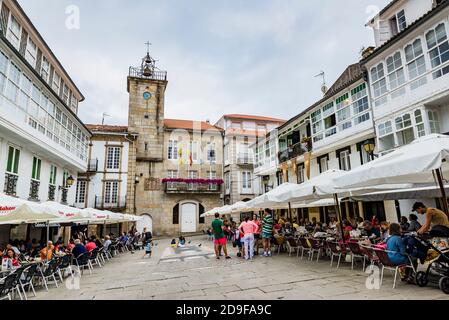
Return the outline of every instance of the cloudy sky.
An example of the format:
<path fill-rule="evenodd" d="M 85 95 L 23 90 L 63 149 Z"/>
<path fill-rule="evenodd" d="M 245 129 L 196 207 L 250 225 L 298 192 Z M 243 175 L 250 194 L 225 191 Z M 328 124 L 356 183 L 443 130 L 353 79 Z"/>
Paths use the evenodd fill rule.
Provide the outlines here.
<path fill-rule="evenodd" d="M 107 124 L 127 124 L 128 95 L 126 89 L 126 81 L 129 65 L 139 65 L 146 50 L 144 43 L 148 40 L 152 43 L 151 53 L 160 68 L 168 71 L 168 85 L 165 109 L 166 117 L 216 121 L 224 113 L 241 113 L 272 116 L 289 119 L 320 98 L 321 79 L 313 77 L 323 69 L 329 86 L 348 65 L 357 61 L 362 47 L 374 43 L 371 31 L 364 23 L 390 0 L 226 0 L 77 0 L 18 0 L 24 9 L 86 97 L 79 110 L 80 118 L 87 123 L 100 123 L 103 111 L 112 116 L 106 119 Z M 66 10 L 69 5 L 77 5 L 80 13 L 79 29 L 66 28 L 67 15 Z"/>

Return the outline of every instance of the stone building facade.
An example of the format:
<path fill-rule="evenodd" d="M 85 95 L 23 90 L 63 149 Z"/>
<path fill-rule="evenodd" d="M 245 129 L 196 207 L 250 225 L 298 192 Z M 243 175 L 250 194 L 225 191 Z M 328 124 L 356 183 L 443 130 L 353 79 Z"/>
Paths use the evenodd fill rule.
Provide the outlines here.
<path fill-rule="evenodd" d="M 222 205 L 221 192 L 222 185 L 223 141 L 222 130 L 208 123 L 185 120 L 164 119 L 164 97 L 167 85 L 167 75 L 165 71 L 155 70 L 154 61 L 148 53 L 139 68 L 131 68 L 128 80 L 129 104 L 128 132 L 137 133 L 137 138 L 130 146 L 128 162 L 127 202 L 127 212 L 143 216 L 143 222 L 138 225 L 139 229 L 147 228 L 157 236 L 178 236 L 182 233 L 196 233 L 206 228 L 204 219 L 199 216 L 206 211 Z"/>

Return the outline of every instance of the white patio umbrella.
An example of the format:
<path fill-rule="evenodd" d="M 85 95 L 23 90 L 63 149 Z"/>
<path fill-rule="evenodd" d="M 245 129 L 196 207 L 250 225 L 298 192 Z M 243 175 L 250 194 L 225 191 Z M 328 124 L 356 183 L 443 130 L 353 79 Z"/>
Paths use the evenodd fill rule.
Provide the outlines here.
<path fill-rule="evenodd" d="M 44 222 L 55 219 L 59 216 L 56 211 L 41 204 L 0 194 L 0 224 L 16 224 L 31 223 Z"/>
<path fill-rule="evenodd" d="M 72 207 L 55 202 L 52 201 L 48 201 L 41 204 L 42 205 L 52 209 L 53 211 L 57 212 L 58 217 L 50 221 L 53 222 L 66 223 L 73 222 L 77 222 L 84 221 L 88 220 L 89 216 L 83 210 L 78 208 Z"/>
<path fill-rule="evenodd" d="M 205 217 L 212 216 L 216 213 L 217 213 L 220 207 L 217 207 L 213 208 L 213 209 L 206 212 L 201 215 L 200 217 Z"/>
<path fill-rule="evenodd" d="M 237 213 L 249 211 L 252 211 L 252 208 L 248 206 L 248 202 L 246 202 L 240 201 L 236 203 L 232 205 L 231 205 L 230 209 L 231 213 Z"/>
<path fill-rule="evenodd" d="M 446 199 L 446 193 L 444 187 L 443 176 L 449 176 L 449 136 L 441 135 L 431 135 L 417 139 L 409 144 L 349 172 L 345 175 L 334 179 L 337 188 L 349 189 L 369 187 L 373 185 L 386 184 L 398 184 L 402 183 L 421 184 L 437 183 L 440 189 L 443 200 L 445 212 L 448 213 L 448 205 Z"/>

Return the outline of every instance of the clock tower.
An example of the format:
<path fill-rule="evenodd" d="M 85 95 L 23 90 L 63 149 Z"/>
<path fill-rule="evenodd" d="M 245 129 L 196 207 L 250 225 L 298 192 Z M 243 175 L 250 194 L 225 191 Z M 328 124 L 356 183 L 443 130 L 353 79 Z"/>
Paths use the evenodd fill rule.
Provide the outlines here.
<path fill-rule="evenodd" d="M 134 142 L 129 152 L 128 171 L 127 206 L 127 212 L 131 214 L 148 214 L 156 224 L 161 210 L 157 200 L 163 195 L 163 190 L 160 182 L 163 177 L 164 145 L 164 100 L 167 83 L 167 72 L 158 69 L 148 50 L 146 55 L 142 60 L 141 65 L 137 67 L 130 67 L 127 82 L 127 90 L 129 94 L 128 129 L 129 134 L 137 134 L 137 138 Z"/>

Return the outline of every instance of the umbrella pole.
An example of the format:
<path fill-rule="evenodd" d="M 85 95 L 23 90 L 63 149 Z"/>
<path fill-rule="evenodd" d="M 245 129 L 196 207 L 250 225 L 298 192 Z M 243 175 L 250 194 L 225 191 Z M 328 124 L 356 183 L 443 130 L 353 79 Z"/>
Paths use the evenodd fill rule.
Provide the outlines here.
<path fill-rule="evenodd" d="M 47 222 L 47 243 L 48 243 L 50 239 L 49 240 L 49 236 L 50 226 L 49 227 L 50 222 L 48 220 Z"/>
<path fill-rule="evenodd" d="M 334 194 L 335 207 L 340 224 L 340 228 L 342 237 L 342 241 L 344 241 L 344 232 L 343 228 L 342 223 L 343 222 L 341 214 L 340 205 L 338 197 L 338 194 Z"/>
<path fill-rule="evenodd" d="M 289 219 L 291 223 L 292 221 L 292 211 L 291 204 L 289 201 L 288 206 L 289 214 L 290 218 Z"/>
<path fill-rule="evenodd" d="M 435 171 L 437 178 L 440 190 L 441 190 L 441 194 L 442 198 L 443 209 L 445 213 L 449 218 L 449 210 L 448 206 L 447 197 L 444 186 L 443 179 L 441 171 L 441 169 L 436 169 Z"/>

